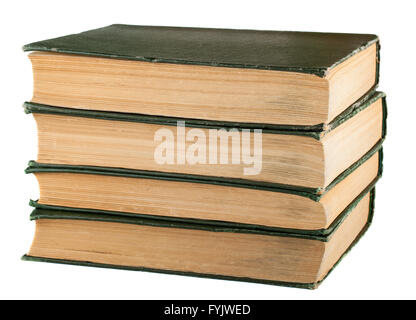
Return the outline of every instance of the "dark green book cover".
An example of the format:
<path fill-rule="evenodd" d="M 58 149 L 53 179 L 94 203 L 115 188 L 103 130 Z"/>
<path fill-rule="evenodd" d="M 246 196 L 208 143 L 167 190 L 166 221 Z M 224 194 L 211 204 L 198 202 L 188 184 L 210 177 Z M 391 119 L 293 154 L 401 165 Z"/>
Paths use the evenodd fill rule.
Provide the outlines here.
<path fill-rule="evenodd" d="M 140 26 L 116 24 L 105 27 L 52 39 L 31 43 L 22 47 L 26 51 L 46 51 L 77 54 L 134 60 L 165 63 L 186 64 L 288 71 L 308 73 L 324 76 L 327 71 L 361 50 L 378 41 L 378 36 L 370 34 L 326 33 L 312 32 L 271 31 L 195 28 L 148 26 Z"/>

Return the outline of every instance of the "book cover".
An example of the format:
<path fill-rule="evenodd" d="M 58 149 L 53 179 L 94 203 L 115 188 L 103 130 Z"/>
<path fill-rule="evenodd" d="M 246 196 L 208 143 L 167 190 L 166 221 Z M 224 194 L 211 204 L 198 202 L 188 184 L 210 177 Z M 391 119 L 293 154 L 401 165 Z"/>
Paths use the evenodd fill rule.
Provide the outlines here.
<path fill-rule="evenodd" d="M 173 27 L 141 26 L 115 24 L 106 27 L 52 39 L 31 43 L 24 46 L 24 51 L 45 51 L 96 56 L 162 63 L 189 64 L 241 68 L 248 68 L 308 73 L 322 77 L 331 69 L 352 55 L 379 41 L 377 35 L 367 34 L 328 33 L 308 32 L 273 31 Z"/>

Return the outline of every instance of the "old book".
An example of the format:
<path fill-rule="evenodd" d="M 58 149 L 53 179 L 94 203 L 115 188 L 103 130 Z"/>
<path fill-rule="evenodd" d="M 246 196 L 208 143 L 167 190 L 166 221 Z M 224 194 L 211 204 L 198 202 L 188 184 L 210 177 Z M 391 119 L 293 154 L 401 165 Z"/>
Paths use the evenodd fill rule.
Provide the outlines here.
<path fill-rule="evenodd" d="M 324 33 L 184 28 L 118 25 L 112 25 L 103 28 L 29 44 L 23 47 L 25 51 L 34 51 L 29 56 L 33 64 L 34 82 L 34 93 L 32 102 L 55 106 L 93 110 L 113 111 L 172 117 L 246 123 L 287 125 L 293 128 L 322 128 L 378 84 L 379 44 L 377 35 Z"/>
<path fill-rule="evenodd" d="M 59 209 L 68 208 L 88 210 L 92 212 L 99 210 L 114 214 L 130 216 L 151 216 L 165 219 L 231 226 L 244 225 L 244 228 L 265 229 L 273 230 L 282 228 L 303 230 L 308 233 L 319 231 L 324 233 L 342 214 L 350 204 L 375 184 L 382 172 L 382 151 L 380 142 L 324 189 L 282 188 L 272 185 L 258 185 L 219 179 L 215 177 L 211 180 L 187 176 L 167 175 L 146 171 L 97 167 L 49 164 L 30 162 L 26 172 L 35 174 L 40 186 L 40 200 L 31 203 L 40 209 L 44 205 L 54 206 Z"/>
<path fill-rule="evenodd" d="M 36 222 L 36 233 L 29 253 L 22 258 L 29 260 L 148 271 L 237 280 L 310 288 L 316 288 L 348 250 L 355 244 L 371 223 L 373 211 L 374 189 L 372 189 L 351 205 L 348 211 L 326 235 L 312 234 L 308 235 L 296 233 L 296 230 L 282 232 L 223 227 L 209 225 L 117 216 L 105 214 L 66 210 L 62 211 L 50 209 L 35 209 L 31 216 Z"/>
<path fill-rule="evenodd" d="M 375 92 L 343 114 L 336 118 L 334 122 L 319 131 L 294 131 L 277 127 L 248 130 L 232 122 L 223 128 L 224 123 L 183 119 L 184 126 L 177 126 L 177 120 L 162 118 L 110 112 L 78 110 L 54 107 L 31 103 L 25 103 L 26 112 L 32 112 L 38 127 L 38 162 L 46 164 L 61 164 L 134 169 L 202 179 L 220 179 L 233 182 L 290 187 L 300 187 L 308 190 L 325 189 L 341 174 L 366 154 L 369 150 L 383 139 L 385 134 L 386 106 L 384 93 Z M 158 161 L 158 155 L 163 154 L 162 161 Z M 156 138 L 161 131 L 165 136 Z M 161 145 L 165 151 L 158 153 Z"/>

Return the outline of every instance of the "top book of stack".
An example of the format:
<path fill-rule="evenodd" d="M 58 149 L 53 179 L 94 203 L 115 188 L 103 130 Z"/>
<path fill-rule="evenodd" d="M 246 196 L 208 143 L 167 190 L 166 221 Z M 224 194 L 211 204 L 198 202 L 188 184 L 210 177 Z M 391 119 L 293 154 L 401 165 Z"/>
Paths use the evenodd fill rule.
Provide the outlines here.
<path fill-rule="evenodd" d="M 34 93 L 32 103 L 78 109 L 107 111 L 140 114 L 173 118 L 213 121 L 220 125 L 230 123 L 265 128 L 277 127 L 287 130 L 322 131 L 355 103 L 363 99 L 377 85 L 379 65 L 379 44 L 377 35 L 213 29 L 112 25 L 103 28 L 34 43 L 24 46 L 24 51 L 35 51 L 30 54 L 34 72 Z"/>

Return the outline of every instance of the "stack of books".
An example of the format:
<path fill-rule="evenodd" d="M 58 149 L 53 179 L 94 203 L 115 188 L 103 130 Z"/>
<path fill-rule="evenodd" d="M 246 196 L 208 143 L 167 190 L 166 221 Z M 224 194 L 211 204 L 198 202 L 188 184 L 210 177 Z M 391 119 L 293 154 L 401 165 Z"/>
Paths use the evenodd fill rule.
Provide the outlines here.
<path fill-rule="evenodd" d="M 30 162 L 26 172 L 35 174 L 40 186 L 40 199 L 29 202 L 34 208 L 30 218 L 36 221 L 36 233 L 30 251 L 22 258 L 29 260 L 160 272 L 313 288 L 317 287 L 333 268 L 366 231 L 372 220 L 374 204 L 374 187 L 382 172 L 382 145 L 386 129 L 386 106 L 384 93 L 375 91 L 379 77 L 379 41 L 376 35 L 189 28 L 112 25 L 107 27 L 25 45 L 33 66 L 34 92 L 32 100 L 24 104 L 25 112 L 33 114 L 38 127 L 38 158 Z"/>

